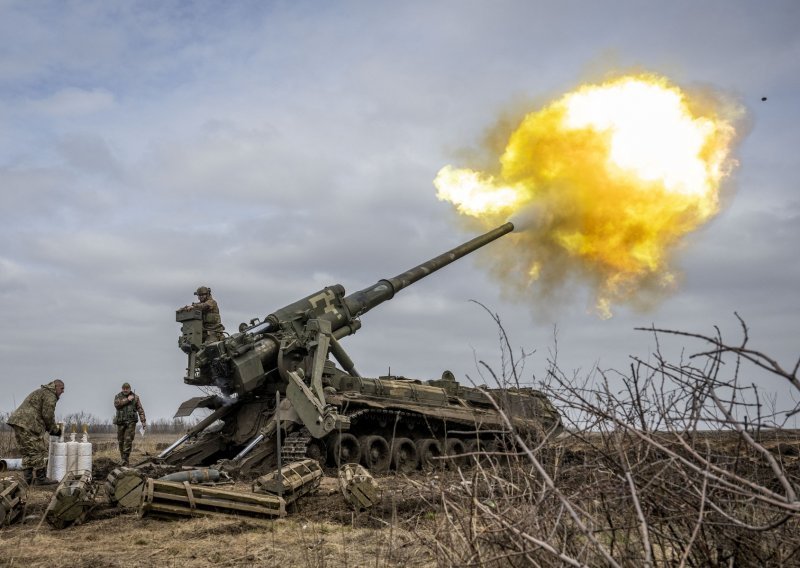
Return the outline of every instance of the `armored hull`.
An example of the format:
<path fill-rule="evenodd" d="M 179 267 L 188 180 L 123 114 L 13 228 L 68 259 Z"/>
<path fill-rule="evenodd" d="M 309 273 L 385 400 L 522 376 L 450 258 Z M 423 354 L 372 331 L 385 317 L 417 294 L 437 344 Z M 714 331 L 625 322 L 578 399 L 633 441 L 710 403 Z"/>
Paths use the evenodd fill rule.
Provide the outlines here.
<path fill-rule="evenodd" d="M 490 452 L 513 447 L 515 433 L 529 441 L 542 440 L 561 431 L 560 415 L 542 392 L 531 389 L 501 389 L 473 388 L 460 385 L 448 371 L 438 380 L 425 382 L 397 377 L 364 378 L 338 374 L 331 376 L 329 401 L 351 420 L 348 432 L 336 432 L 324 438 L 328 465 L 340 465 L 345 462 L 360 462 L 369 469 L 383 470 L 389 468 L 403 470 L 465 464 L 469 456 L 480 451 Z M 322 452 L 314 449 L 316 456 Z"/>
<path fill-rule="evenodd" d="M 528 441 L 536 442 L 559 433 L 562 428 L 560 415 L 546 396 L 538 390 L 526 388 L 495 389 L 462 386 L 448 371 L 439 380 L 423 381 L 394 376 L 372 378 L 352 376 L 329 364 L 323 376 L 327 403 L 350 421 L 348 430 L 337 429 L 319 438 L 312 437 L 288 402 L 284 400 L 279 415 L 282 423 L 280 437 L 275 429 L 258 442 L 251 452 L 233 461 L 268 425 L 276 421 L 275 397 L 269 395 L 238 403 L 194 442 L 167 457 L 166 462 L 183 465 L 210 465 L 221 461 L 243 474 L 256 475 L 276 467 L 279 446 L 283 461 L 310 457 L 327 466 L 338 466 L 344 463 L 360 463 L 373 472 L 395 471 L 408 472 L 418 469 L 469 465 L 471 456 L 511 449 L 517 435 Z M 221 403 L 217 396 L 195 400 L 191 408 Z"/>

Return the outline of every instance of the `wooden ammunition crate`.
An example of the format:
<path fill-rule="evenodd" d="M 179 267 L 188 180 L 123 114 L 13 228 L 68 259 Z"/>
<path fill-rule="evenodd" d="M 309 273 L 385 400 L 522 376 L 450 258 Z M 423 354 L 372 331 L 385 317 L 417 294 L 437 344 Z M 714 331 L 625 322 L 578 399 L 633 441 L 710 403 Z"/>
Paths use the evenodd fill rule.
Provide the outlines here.
<path fill-rule="evenodd" d="M 147 478 L 145 483 L 139 512 L 140 516 L 150 515 L 161 516 L 217 516 L 282 517 L 286 514 L 285 500 L 273 495 L 260 495 L 203 486 L 193 485 L 188 482 L 173 482 Z"/>
<path fill-rule="evenodd" d="M 283 467 L 280 472 L 276 471 L 260 477 L 253 484 L 253 491 L 257 493 L 263 493 L 277 495 L 281 495 L 288 504 L 317 489 L 323 474 L 322 469 L 318 462 L 312 459 L 304 459 Z"/>
<path fill-rule="evenodd" d="M 27 486 L 21 479 L 10 476 L 0 479 L 0 527 L 11 524 L 20 517 L 25 504 Z"/>
<path fill-rule="evenodd" d="M 96 487 L 92 482 L 90 472 L 68 472 L 57 487 L 45 513 L 45 519 L 53 528 L 60 529 L 79 524 L 85 521 L 95 506 Z"/>
<path fill-rule="evenodd" d="M 134 508 L 139 506 L 141 502 L 141 495 L 144 484 L 145 476 L 133 468 L 125 467 L 121 467 L 113 470 L 108 476 L 104 486 L 105 490 L 106 496 L 110 504 L 128 508 Z"/>

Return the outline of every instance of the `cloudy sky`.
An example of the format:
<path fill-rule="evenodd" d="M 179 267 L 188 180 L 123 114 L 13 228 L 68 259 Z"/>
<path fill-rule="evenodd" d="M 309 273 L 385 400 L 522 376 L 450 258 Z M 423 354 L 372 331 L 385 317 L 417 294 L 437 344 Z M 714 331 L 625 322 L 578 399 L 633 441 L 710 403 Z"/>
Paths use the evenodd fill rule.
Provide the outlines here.
<path fill-rule="evenodd" d="M 738 100 L 747 109 L 746 132 L 736 152 L 740 165 L 726 186 L 721 214 L 687 239 L 674 267 L 682 274 L 679 288 L 647 313 L 620 305 L 610 320 L 596 317 L 588 290 L 569 282 L 562 301 L 545 305 L 509 297 L 474 257 L 466 259 L 425 280 L 364 317 L 362 331 L 342 341 L 364 376 L 393 373 L 433 379 L 447 368 L 482 383 L 475 360 L 500 366 L 497 330 L 475 299 L 499 313 L 514 345 L 536 351 L 526 366 L 526 377 L 541 376 L 557 329 L 560 366 L 567 372 L 628 367 L 630 354 L 647 358 L 653 338 L 633 328 L 652 325 L 713 334 L 713 325 L 738 342 L 737 311 L 750 325 L 751 343 L 791 368 L 800 354 L 798 149 L 800 145 L 800 7 L 796 1 L 612 2 L 575 1 L 239 2 L 0 1 L 0 412 L 12 410 L 33 388 L 58 376 L 68 384 L 57 413 L 87 412 L 111 418 L 113 397 L 125 379 L 140 393 L 150 418 L 166 417 L 198 391 L 181 383 L 186 359 L 178 349 L 174 309 L 190 301 L 198 284 L 212 287 L 228 331 L 329 284 L 340 283 L 351 292 L 401 272 L 474 236 L 447 203 L 437 201 L 432 181 L 443 165 L 467 166 L 499 121 L 530 111 L 591 79 L 631 69 L 653 71 L 685 87 L 709 86 Z M 765 392 L 785 402 L 788 390 L 779 380 L 753 375 Z"/>

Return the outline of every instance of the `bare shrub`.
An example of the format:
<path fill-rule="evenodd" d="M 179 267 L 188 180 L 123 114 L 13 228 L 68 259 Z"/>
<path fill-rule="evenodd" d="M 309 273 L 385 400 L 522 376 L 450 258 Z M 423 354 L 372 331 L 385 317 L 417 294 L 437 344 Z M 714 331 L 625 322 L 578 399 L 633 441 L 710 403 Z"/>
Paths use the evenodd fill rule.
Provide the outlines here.
<path fill-rule="evenodd" d="M 521 436 L 506 416 L 507 435 L 514 447 L 488 460 L 474 459 L 472 470 L 460 470 L 458 479 L 440 485 L 437 499 L 430 502 L 437 512 L 436 537 L 427 541 L 441 565 L 480 566 L 698 566 L 789 565 L 800 552 L 800 501 L 798 497 L 798 433 L 785 428 L 786 418 L 799 411 L 796 406 L 783 414 L 768 408 L 760 398 L 759 389 L 743 380 L 745 369 L 753 366 L 788 383 L 800 393 L 796 367 L 788 372 L 767 355 L 748 348 L 748 327 L 741 321 L 743 340 L 737 345 L 725 342 L 719 333 L 708 335 L 649 328 L 657 343 L 651 362 L 634 358 L 628 373 L 600 372 L 580 380 L 562 373 L 554 350 L 543 387 L 564 415 L 568 430 L 557 439 L 535 446 Z M 693 355 L 672 362 L 660 352 L 664 337 L 679 338 L 695 346 Z M 507 371 L 520 366 L 506 355 L 503 361 L 511 361 L 496 378 L 502 387 L 519 379 Z M 510 345 L 498 317 L 496 321 L 504 346 Z"/>

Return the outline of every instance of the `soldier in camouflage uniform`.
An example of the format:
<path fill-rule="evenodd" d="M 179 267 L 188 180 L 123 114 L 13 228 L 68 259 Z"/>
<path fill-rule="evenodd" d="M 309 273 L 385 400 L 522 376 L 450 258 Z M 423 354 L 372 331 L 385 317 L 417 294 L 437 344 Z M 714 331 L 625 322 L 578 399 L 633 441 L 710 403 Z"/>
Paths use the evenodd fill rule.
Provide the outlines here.
<path fill-rule="evenodd" d="M 21 405 L 12 413 L 7 422 L 13 428 L 17 446 L 22 455 L 23 473 L 25 481 L 29 484 L 50 484 L 55 482 L 46 478 L 46 464 L 48 453 L 48 448 L 43 438 L 44 434 L 61 435 L 61 429 L 55 422 L 55 409 L 57 402 L 64 391 L 64 382 L 56 379 L 28 395 Z"/>
<path fill-rule="evenodd" d="M 142 434 L 146 427 L 146 417 L 139 396 L 132 392 L 130 384 L 126 382 L 122 384 L 122 391 L 115 396 L 114 401 L 114 405 L 116 409 L 116 415 L 113 423 L 117 425 L 117 430 L 119 449 L 123 466 L 129 465 L 129 459 L 135 435 L 136 423 L 140 418 L 142 425 Z"/>
<path fill-rule="evenodd" d="M 178 311 L 183 311 L 195 309 L 201 309 L 203 317 L 203 334 L 202 339 L 203 343 L 219 341 L 223 340 L 225 328 L 222 324 L 218 305 L 211 295 L 211 289 L 205 286 L 201 286 L 194 292 L 199 301 L 183 307 Z"/>

